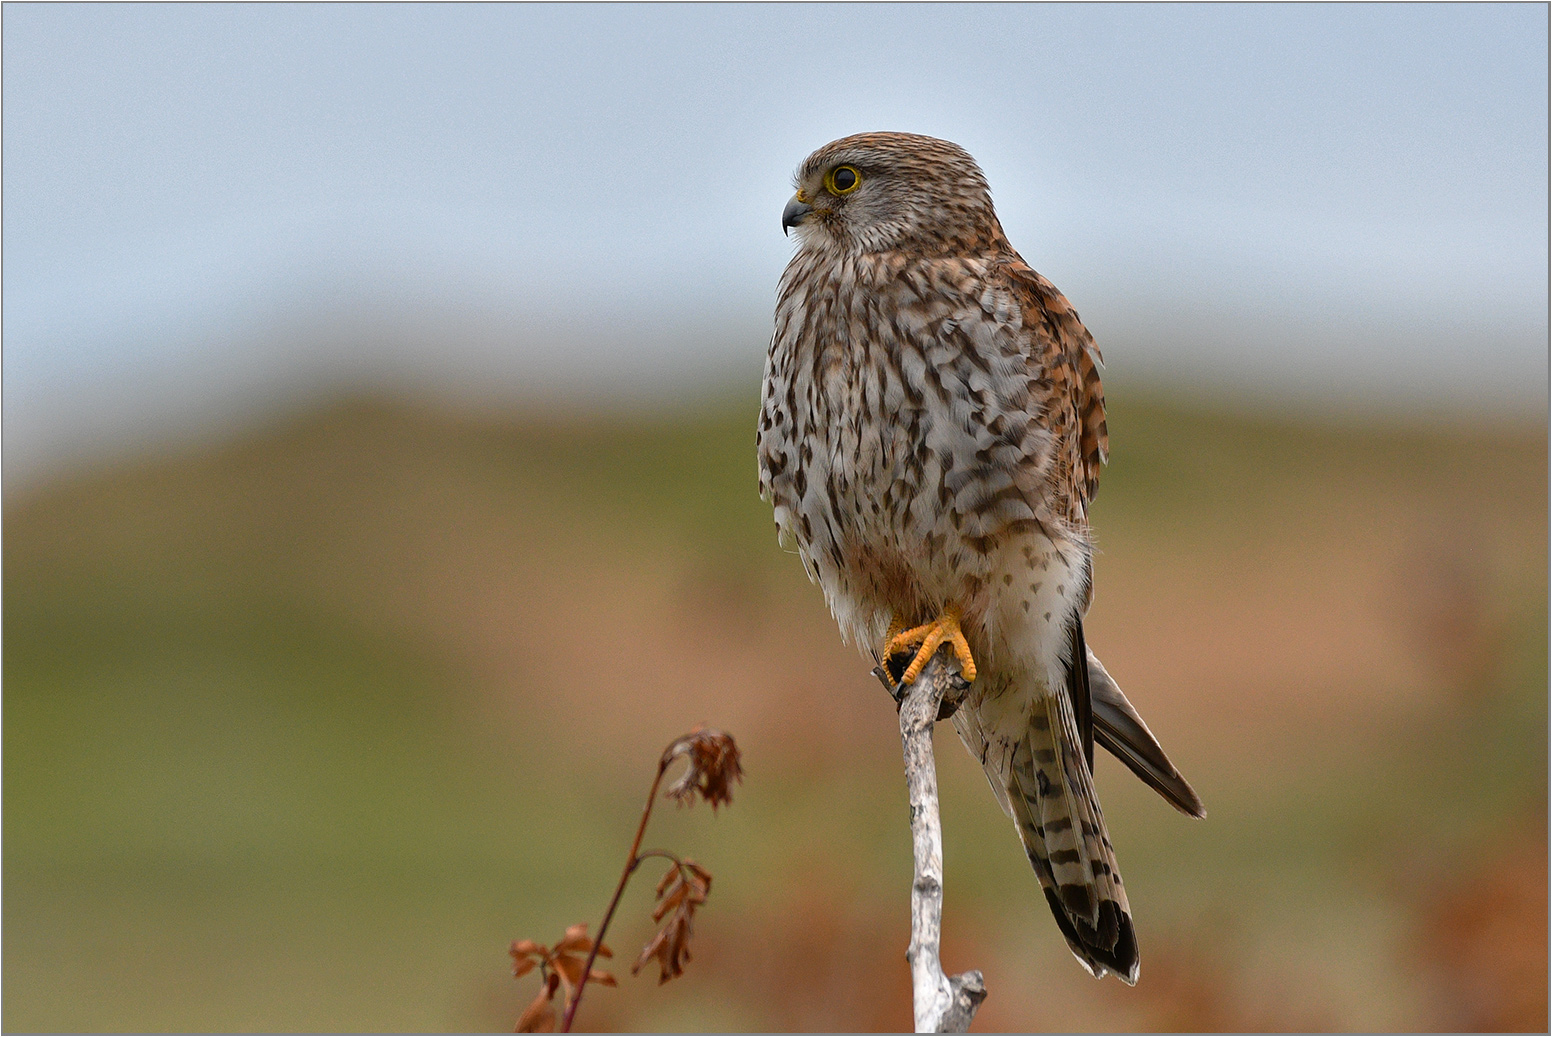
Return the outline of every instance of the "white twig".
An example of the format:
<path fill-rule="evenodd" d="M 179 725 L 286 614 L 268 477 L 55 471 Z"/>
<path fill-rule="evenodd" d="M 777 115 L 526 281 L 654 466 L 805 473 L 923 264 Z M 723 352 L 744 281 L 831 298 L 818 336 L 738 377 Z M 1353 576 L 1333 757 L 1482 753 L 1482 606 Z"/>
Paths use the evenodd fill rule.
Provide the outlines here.
<path fill-rule="evenodd" d="M 965 1033 L 986 992 L 982 974 L 976 969 L 950 978 L 943 973 L 940 956 L 943 870 L 941 828 L 932 735 L 945 696 L 953 703 L 966 688 L 949 654 L 933 658 L 915 682 L 902 690 L 899 718 L 909 795 L 914 864 L 911 941 L 907 956 L 912 972 L 915 1027 L 917 1033 Z"/>

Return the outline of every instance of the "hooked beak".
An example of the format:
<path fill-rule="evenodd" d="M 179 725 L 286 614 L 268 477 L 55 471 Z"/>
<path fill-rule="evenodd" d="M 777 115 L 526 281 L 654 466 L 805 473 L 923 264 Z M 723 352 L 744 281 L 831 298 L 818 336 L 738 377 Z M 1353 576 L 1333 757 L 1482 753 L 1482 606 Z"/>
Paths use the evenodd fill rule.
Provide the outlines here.
<path fill-rule="evenodd" d="M 784 236 L 789 232 L 791 228 L 802 224 L 807 217 L 813 213 L 813 208 L 804 200 L 803 192 L 799 191 L 787 204 L 782 215 L 782 227 Z"/>

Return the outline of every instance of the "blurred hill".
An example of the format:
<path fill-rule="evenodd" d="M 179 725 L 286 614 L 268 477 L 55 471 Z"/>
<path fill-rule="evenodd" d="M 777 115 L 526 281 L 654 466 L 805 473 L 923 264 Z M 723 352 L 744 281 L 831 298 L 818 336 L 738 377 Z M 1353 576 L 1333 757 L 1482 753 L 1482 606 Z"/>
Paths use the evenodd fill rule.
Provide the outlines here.
<path fill-rule="evenodd" d="M 270 1031 L 509 1029 L 533 987 L 510 979 L 506 944 L 601 914 L 659 749 L 699 720 L 735 733 L 748 776 L 729 810 L 662 812 L 649 839 L 694 855 L 717 875 L 686 978 L 660 989 L 647 977 L 590 995 L 579 1022 L 595 1029 L 902 1029 L 910 1025 L 905 950 L 909 849 L 894 711 L 775 534 L 754 486 L 753 396 L 647 414 L 473 413 L 390 397 L 342 399 L 215 442 L 69 476 L 7 499 L 4 517 L 4 1027 L 9 1030 Z M 1544 1030 L 1547 1025 L 1547 441 L 1545 429 L 1310 424 L 1112 395 L 1112 454 L 1094 513 L 1101 550 L 1089 639 L 1209 805 L 1206 822 L 1187 822 L 1107 758 L 1097 778 L 1136 912 L 1144 963 L 1138 988 L 1091 981 L 1069 958 L 1006 821 L 950 730 L 939 741 L 945 811 L 947 967 L 984 969 L 990 992 L 980 1029 Z M 651 880 L 626 899 L 610 942 L 627 962 L 646 935 Z"/>

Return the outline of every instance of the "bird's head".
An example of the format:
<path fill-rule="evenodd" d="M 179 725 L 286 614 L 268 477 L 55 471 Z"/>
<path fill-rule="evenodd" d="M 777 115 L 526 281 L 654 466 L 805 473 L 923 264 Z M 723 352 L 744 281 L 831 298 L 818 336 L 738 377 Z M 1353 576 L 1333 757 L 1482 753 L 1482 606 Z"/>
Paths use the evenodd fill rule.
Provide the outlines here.
<path fill-rule="evenodd" d="M 797 191 L 783 212 L 783 232 L 796 228 L 803 246 L 869 252 L 903 249 L 926 255 L 981 253 L 1005 244 L 983 172 L 966 150 L 948 141 L 914 134 L 883 132 L 853 135 L 827 144 L 808 157 L 794 178 Z"/>

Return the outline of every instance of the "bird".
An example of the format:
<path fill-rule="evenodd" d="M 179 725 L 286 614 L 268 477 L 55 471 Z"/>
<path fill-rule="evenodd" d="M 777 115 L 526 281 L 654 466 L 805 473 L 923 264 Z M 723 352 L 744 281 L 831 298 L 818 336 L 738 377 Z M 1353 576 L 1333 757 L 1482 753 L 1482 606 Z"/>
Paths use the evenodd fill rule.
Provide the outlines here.
<path fill-rule="evenodd" d="M 757 428 L 759 492 L 773 508 L 780 543 L 796 550 L 844 636 L 886 667 L 897 689 L 913 682 L 940 647 L 947 644 L 968 687 L 951 720 L 1014 826 L 1067 945 L 1090 974 L 1136 984 L 1140 960 L 1130 909 L 1092 779 L 1096 741 L 1187 816 L 1204 817 L 1204 806 L 1086 642 L 1082 622 L 1092 600 L 1093 543 L 1088 513 L 1109 448 L 1099 350 L 1069 301 L 1012 248 L 997 217 L 985 174 L 967 151 L 953 142 L 911 133 L 873 132 L 844 137 L 815 150 L 800 166 L 780 224 L 796 236 L 795 252 L 780 279 Z"/>

